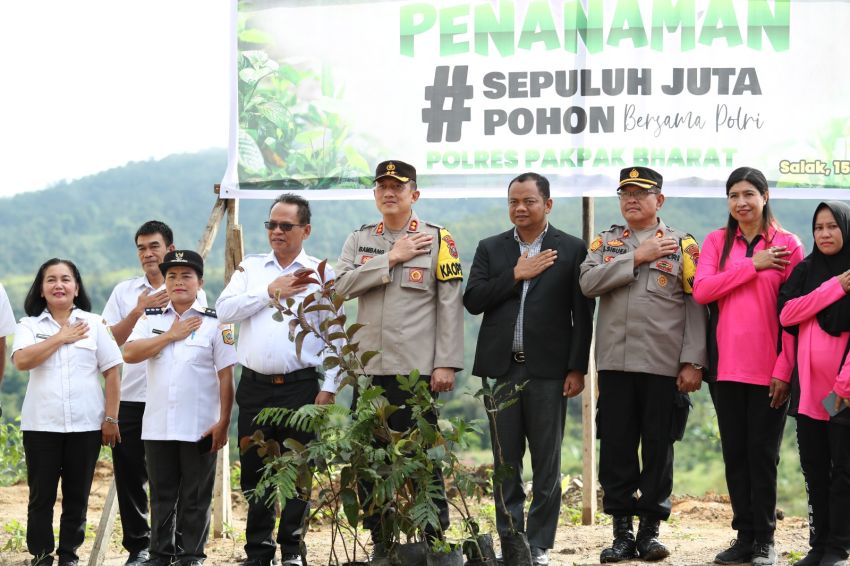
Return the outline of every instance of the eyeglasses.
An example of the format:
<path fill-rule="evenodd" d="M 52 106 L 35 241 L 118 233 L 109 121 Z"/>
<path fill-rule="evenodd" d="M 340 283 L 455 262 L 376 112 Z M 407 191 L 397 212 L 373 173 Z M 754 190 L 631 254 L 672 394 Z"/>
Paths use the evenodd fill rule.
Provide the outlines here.
<path fill-rule="evenodd" d="M 295 227 L 303 227 L 307 224 L 295 224 L 283 222 L 269 221 L 265 221 L 264 224 L 265 228 L 270 231 L 273 231 L 279 228 L 282 232 L 289 232 Z"/>
<path fill-rule="evenodd" d="M 625 201 L 631 199 L 629 198 L 634 198 L 638 200 L 643 200 L 651 194 L 658 194 L 659 191 L 656 189 L 640 189 L 632 191 L 626 191 L 621 189 L 617 191 L 618 196 L 621 201 Z"/>

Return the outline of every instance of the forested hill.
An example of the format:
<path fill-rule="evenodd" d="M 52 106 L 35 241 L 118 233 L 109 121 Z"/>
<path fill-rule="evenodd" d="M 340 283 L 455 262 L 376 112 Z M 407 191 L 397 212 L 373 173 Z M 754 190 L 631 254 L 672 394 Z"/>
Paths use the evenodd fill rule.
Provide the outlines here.
<path fill-rule="evenodd" d="M 5 235 L 0 250 L 0 279 L 9 289 L 17 316 L 21 314 L 23 294 L 40 262 L 55 256 L 71 258 L 77 263 L 92 291 L 95 308 L 101 308 L 111 283 L 135 273 L 138 266 L 132 239 L 136 227 L 150 218 L 162 219 L 174 228 L 177 246 L 195 248 L 214 202 L 213 185 L 220 180 L 226 165 L 226 153 L 218 149 L 195 154 L 171 156 L 159 161 L 136 162 L 68 183 L 61 183 L 46 190 L 0 199 L 0 221 Z M 455 200 L 421 200 L 417 207 L 420 217 L 448 226 L 456 239 L 467 270 L 478 240 L 510 226 L 502 199 L 459 199 Z M 307 244 L 310 254 L 335 259 L 348 232 L 377 217 L 373 203 L 368 201 L 314 202 L 313 234 Z M 701 240 L 709 230 L 722 224 L 726 214 L 723 200 L 669 199 L 663 210 L 665 222 L 688 230 Z M 262 223 L 269 201 L 242 201 L 240 211 L 246 254 L 267 249 Z M 810 221 L 815 201 L 773 201 L 780 221 L 810 245 Z M 574 234 L 580 234 L 580 200 L 562 198 L 556 202 L 551 218 L 553 224 Z M 596 212 L 597 230 L 619 220 L 616 199 L 597 199 Z M 213 273 L 219 273 L 223 262 L 221 234 L 208 260 Z M 209 278 L 210 292 L 221 284 Z"/>

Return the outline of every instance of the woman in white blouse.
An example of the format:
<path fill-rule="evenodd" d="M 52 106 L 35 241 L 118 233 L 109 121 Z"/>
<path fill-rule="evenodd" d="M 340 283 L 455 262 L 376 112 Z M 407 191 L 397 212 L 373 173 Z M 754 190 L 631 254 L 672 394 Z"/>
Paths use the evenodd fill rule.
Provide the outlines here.
<path fill-rule="evenodd" d="M 53 511 L 60 477 L 62 481 L 62 512 L 59 525 L 58 557 L 60 566 L 76 566 L 78 559 L 76 551 L 84 541 L 87 504 L 95 467 L 101 444 L 112 446 L 120 440 L 117 417 L 119 402 L 121 353 L 101 317 L 89 312 L 91 307 L 78 270 L 71 261 L 54 258 L 44 263 L 39 270 L 25 300 L 25 316 L 16 327 L 11 359 L 18 370 L 30 372 L 21 415 L 21 426 L 26 459 L 29 491 L 27 526 L 27 546 L 33 557 L 32 566 L 50 566 L 55 545 L 53 531 Z M 97 375 L 103 373 L 106 384 L 106 397 Z"/>

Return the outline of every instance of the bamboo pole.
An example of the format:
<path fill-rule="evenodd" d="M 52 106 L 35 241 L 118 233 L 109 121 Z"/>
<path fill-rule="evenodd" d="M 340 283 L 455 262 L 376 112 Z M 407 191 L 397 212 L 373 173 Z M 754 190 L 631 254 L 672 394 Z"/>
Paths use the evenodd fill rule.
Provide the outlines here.
<path fill-rule="evenodd" d="M 582 395 L 583 448 L 582 525 L 594 525 L 597 508 L 597 491 L 596 474 L 597 466 L 596 443 L 596 403 L 598 394 L 597 387 L 597 378 L 595 362 L 595 331 L 591 346 L 591 353 L 588 366 L 588 371 L 585 381 L 585 388 Z M 594 237 L 594 201 L 592 197 L 582 197 L 582 212 L 583 238 L 588 246 Z"/>

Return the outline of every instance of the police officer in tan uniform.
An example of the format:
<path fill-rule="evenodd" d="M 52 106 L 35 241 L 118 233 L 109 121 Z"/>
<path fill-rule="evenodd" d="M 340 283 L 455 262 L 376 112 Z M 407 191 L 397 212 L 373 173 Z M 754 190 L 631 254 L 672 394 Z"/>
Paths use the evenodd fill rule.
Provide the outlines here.
<path fill-rule="evenodd" d="M 398 159 L 381 162 L 376 168 L 374 193 L 376 205 L 382 216 L 380 222 L 363 226 L 347 238 L 337 265 L 336 291 L 347 299 L 358 299 L 358 322 L 366 325 L 357 334 L 361 352 L 378 351 L 365 367 L 374 384 L 382 387 L 389 402 L 397 406 L 403 405 L 409 394 L 400 391 L 396 376 L 418 370 L 423 379 L 427 379 L 434 394 L 452 391 L 456 373 L 463 367 L 463 337 L 462 270 L 454 240 L 445 228 L 420 220 L 412 209 L 420 194 L 416 184 L 416 169 Z M 403 408 L 390 416 L 390 427 L 403 432 L 412 425 L 410 408 Z M 381 534 L 381 516 L 372 515 L 363 522 L 370 529 L 378 552 L 386 539 Z M 445 499 L 436 501 L 443 531 L 449 526 L 448 507 Z M 443 481 L 440 477 L 436 479 L 442 487 Z"/>
<path fill-rule="evenodd" d="M 656 216 L 664 201 L 661 175 L 646 167 L 631 167 L 621 170 L 618 194 L 625 225 L 614 225 L 593 241 L 581 267 L 580 286 L 587 297 L 600 297 L 596 333 L 596 356 L 599 375 L 598 426 L 600 445 L 599 481 L 604 491 L 604 512 L 613 516 L 614 543 L 603 551 L 599 560 L 604 563 L 632 559 L 636 554 L 645 560 L 661 560 L 670 553 L 658 540 L 660 521 L 669 518 L 673 475 L 673 442 L 682 436 L 690 404 L 686 393 L 699 389 L 706 357 L 706 310 L 690 296 L 700 249 L 691 235 L 666 225 Z M 632 516 L 641 517 L 636 540 L 632 531 Z"/>

